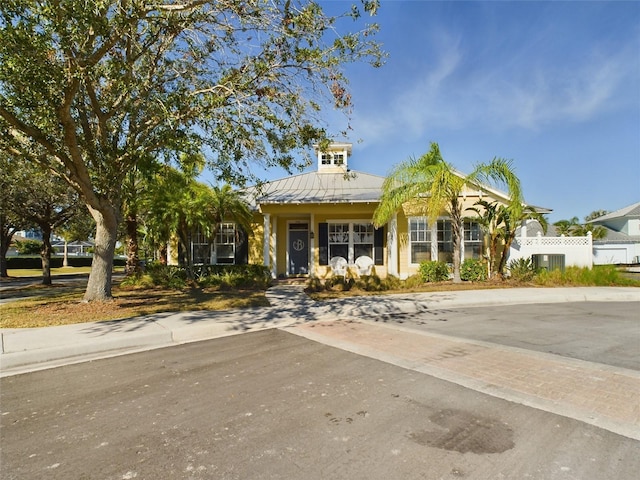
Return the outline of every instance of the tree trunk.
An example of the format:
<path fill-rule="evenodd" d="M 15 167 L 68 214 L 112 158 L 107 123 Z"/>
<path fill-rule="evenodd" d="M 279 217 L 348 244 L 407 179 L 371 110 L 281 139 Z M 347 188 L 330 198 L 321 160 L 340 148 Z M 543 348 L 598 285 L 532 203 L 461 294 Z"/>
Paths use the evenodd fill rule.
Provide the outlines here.
<path fill-rule="evenodd" d="M 460 274 L 461 258 L 461 239 L 459 222 L 453 223 L 452 219 L 452 230 L 453 252 L 453 283 L 460 283 L 462 282 Z"/>
<path fill-rule="evenodd" d="M 127 262 L 125 270 L 126 275 L 132 275 L 137 273 L 140 271 L 139 252 L 139 246 L 137 234 L 137 228 L 138 228 L 136 212 L 129 212 L 126 219 L 126 226 L 128 241 L 127 258 Z"/>
<path fill-rule="evenodd" d="M 51 242 L 51 226 L 47 223 L 40 225 L 42 233 L 43 240 L 42 241 L 41 256 L 42 266 L 42 285 L 52 285 L 51 270 L 51 255 L 52 251 Z"/>
<path fill-rule="evenodd" d="M 115 208 L 111 205 L 107 205 L 99 211 L 89 206 L 89 210 L 96 223 L 96 229 L 95 246 L 92 263 L 91 271 L 84 297 L 84 301 L 88 302 L 93 301 L 104 301 L 112 299 L 112 278 L 113 264 L 117 234 L 117 217 Z"/>
<path fill-rule="evenodd" d="M 494 277 L 497 273 L 498 263 L 497 252 L 498 250 L 497 245 L 500 238 L 496 235 L 492 235 L 490 242 L 490 250 L 489 254 L 490 260 L 489 262 L 490 266 L 490 277 Z"/>
<path fill-rule="evenodd" d="M 452 208 L 450 214 L 451 218 L 452 230 L 453 256 L 453 283 L 462 283 L 460 274 L 461 258 L 461 243 L 462 221 L 462 212 L 460 211 L 460 207 L 456 198 L 456 200 L 452 202 Z"/>
<path fill-rule="evenodd" d="M 509 258 L 510 248 L 513 242 L 514 236 L 510 234 L 505 240 L 504 251 L 503 249 L 498 268 L 498 274 L 502 279 L 504 276 L 504 272 L 508 258 Z"/>
<path fill-rule="evenodd" d="M 2 230 L 0 233 L 0 277 L 4 278 L 8 277 L 7 260 L 6 255 L 8 251 L 13 235 L 13 230 L 4 228 L 4 223 L 2 226 Z"/>
<path fill-rule="evenodd" d="M 167 244 L 165 243 L 160 246 L 157 251 L 158 260 L 160 264 L 165 265 L 169 264 L 168 263 L 168 251 Z"/>

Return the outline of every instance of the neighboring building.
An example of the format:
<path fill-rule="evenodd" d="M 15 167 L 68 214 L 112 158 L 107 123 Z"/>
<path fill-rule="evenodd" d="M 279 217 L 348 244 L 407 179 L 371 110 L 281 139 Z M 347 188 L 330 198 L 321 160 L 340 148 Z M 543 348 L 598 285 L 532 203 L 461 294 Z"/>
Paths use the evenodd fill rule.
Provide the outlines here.
<path fill-rule="evenodd" d="M 604 227 L 607 231 L 606 239 L 593 241 L 594 264 L 640 264 L 640 202 L 634 204 L 594 219 L 590 223 Z"/>
<path fill-rule="evenodd" d="M 350 143 L 334 143 L 327 152 L 317 151 L 317 170 L 276 180 L 244 191 L 255 212 L 255 227 L 248 237 L 248 262 L 269 266 L 274 277 L 301 276 L 309 275 L 324 278 L 336 274 L 344 274 L 348 269 L 357 274 L 374 273 L 382 277 L 389 275 L 405 278 L 418 272 L 420 262 L 430 260 L 452 261 L 453 246 L 450 220 L 444 215 L 431 225 L 419 209 L 407 206 L 398 212 L 388 224 L 376 230 L 371 221 L 381 196 L 384 177 L 351 170 L 349 164 L 352 148 Z M 483 251 L 483 237 L 480 225 L 469 218 L 464 224 L 461 258 L 481 258 Z M 479 199 L 508 203 L 508 194 L 487 187 L 470 185 L 463 193 L 463 209 L 471 207 Z M 227 252 L 225 263 L 238 258 L 231 250 L 238 248 L 237 239 L 242 243 L 243 235 L 226 235 L 224 239 L 214 239 L 213 250 Z"/>
<path fill-rule="evenodd" d="M 52 247 L 54 250 L 56 255 L 64 255 L 66 250 L 67 255 L 78 256 L 88 256 L 92 255 L 92 252 L 95 245 L 94 241 L 80 241 L 66 242 L 62 240 L 52 242 Z"/>

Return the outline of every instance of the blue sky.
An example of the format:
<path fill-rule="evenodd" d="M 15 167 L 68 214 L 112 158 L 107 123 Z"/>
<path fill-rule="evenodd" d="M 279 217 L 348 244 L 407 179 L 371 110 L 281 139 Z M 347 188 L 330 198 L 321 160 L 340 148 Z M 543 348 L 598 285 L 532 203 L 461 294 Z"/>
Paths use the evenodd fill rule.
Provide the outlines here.
<path fill-rule="evenodd" d="M 553 209 L 550 221 L 577 216 L 581 219 L 592 211 L 602 209 L 612 211 L 640 201 L 640 2 L 448 2 L 383 0 L 376 22 L 381 26 L 378 38 L 389 55 L 386 65 L 378 70 L 361 64 L 347 69 L 354 102 L 350 138 L 354 145 L 350 168 L 385 176 L 394 164 L 426 152 L 431 141 L 439 143 L 444 159 L 467 174 L 475 164 L 499 157 L 513 160 L 528 203 Z M 334 132 L 346 126 L 343 115 L 327 116 Z M 350 4 L 341 0 L 328 8 Z M 270 178 L 281 177 L 281 172 L 270 172 Z"/>

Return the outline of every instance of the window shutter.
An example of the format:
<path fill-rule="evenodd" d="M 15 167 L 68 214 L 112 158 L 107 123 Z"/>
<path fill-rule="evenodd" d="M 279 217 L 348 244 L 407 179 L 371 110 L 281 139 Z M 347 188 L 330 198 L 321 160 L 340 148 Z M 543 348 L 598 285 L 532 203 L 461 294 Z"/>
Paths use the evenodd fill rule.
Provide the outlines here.
<path fill-rule="evenodd" d="M 319 265 L 329 265 L 328 239 L 328 223 L 319 223 L 318 228 L 319 228 L 318 233 L 319 259 Z"/>
<path fill-rule="evenodd" d="M 374 230 L 374 261 L 375 265 L 384 265 L 384 226 Z"/>

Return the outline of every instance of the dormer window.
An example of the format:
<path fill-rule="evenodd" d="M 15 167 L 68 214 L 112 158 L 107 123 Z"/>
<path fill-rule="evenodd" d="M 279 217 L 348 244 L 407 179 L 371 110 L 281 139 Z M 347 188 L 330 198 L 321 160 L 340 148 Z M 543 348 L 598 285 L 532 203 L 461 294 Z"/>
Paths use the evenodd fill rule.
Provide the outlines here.
<path fill-rule="evenodd" d="M 351 152 L 351 144 L 347 143 L 331 143 L 326 152 L 321 152 L 317 150 L 318 158 L 318 169 L 324 172 L 339 173 L 344 172 L 347 167 L 348 157 Z"/>

